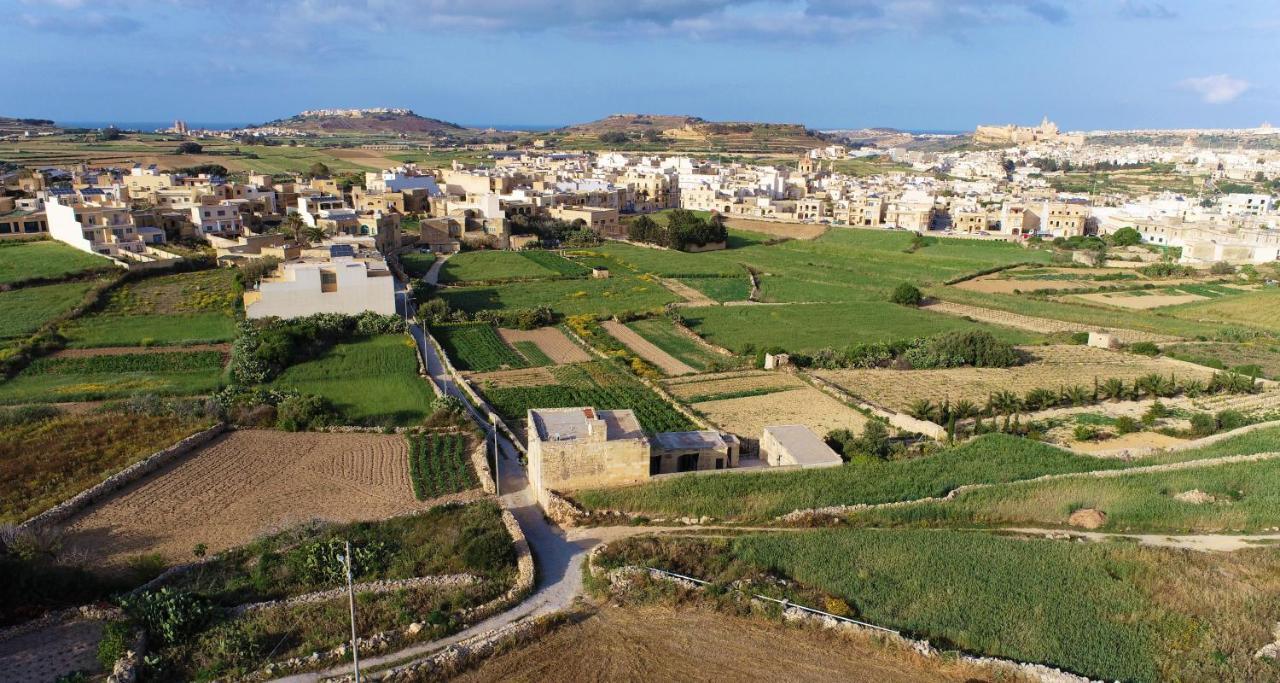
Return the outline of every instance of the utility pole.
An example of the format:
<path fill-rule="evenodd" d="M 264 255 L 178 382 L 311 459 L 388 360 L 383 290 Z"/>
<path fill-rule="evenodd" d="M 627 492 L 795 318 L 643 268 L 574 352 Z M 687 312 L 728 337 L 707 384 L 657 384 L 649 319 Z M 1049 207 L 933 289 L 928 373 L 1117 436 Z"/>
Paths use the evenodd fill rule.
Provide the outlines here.
<path fill-rule="evenodd" d="M 349 605 L 351 625 L 351 640 L 355 683 L 361 683 L 358 655 L 358 643 L 355 616 L 355 610 L 350 542 L 345 540 L 345 563 L 346 575 L 349 598 Z"/>
<path fill-rule="evenodd" d="M 492 436 L 494 459 L 494 473 L 495 495 L 500 497 L 500 467 L 499 463 L 501 455 L 499 451 L 498 436 L 496 422 L 497 424 L 497 417 L 495 413 L 489 412 L 490 432 Z"/>

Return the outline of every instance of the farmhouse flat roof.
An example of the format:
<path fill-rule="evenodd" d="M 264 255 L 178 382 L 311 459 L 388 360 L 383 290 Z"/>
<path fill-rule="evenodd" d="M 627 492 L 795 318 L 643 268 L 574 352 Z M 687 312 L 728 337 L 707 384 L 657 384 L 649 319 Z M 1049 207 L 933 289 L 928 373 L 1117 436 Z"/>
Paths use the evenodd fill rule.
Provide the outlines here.
<path fill-rule="evenodd" d="M 811 429 L 801 424 L 768 426 L 764 427 L 765 434 L 770 435 L 783 447 L 800 466 L 808 467 L 842 463 L 841 457 L 821 440 Z"/>
<path fill-rule="evenodd" d="M 697 450 L 718 449 L 727 448 L 726 441 L 719 432 L 711 431 L 690 431 L 686 432 L 666 432 L 656 434 L 654 438 L 660 448 L 666 450 Z"/>
<path fill-rule="evenodd" d="M 566 441 L 584 439 L 592 435 L 594 429 L 598 429 L 598 423 L 603 422 L 607 440 L 642 438 L 644 433 L 633 411 L 629 410 L 597 410 L 591 407 L 577 407 L 575 408 L 543 409 L 529 409 L 530 417 L 537 429 L 539 439 L 543 441 Z"/>

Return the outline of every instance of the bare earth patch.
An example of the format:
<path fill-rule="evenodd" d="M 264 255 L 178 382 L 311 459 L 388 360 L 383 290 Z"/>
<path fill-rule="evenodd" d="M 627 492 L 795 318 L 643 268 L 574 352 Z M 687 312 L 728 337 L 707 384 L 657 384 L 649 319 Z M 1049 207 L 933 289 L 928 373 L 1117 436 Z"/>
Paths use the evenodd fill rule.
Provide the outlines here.
<path fill-rule="evenodd" d="M 1183 445 L 1187 441 L 1156 432 L 1132 432 L 1101 441 L 1071 441 L 1065 445 L 1072 450 L 1100 457 L 1136 457 L 1163 449 Z"/>
<path fill-rule="evenodd" d="M 0 641 L 0 683 L 29 683 L 39 681 L 54 681 L 65 675 L 83 670 L 98 671 L 100 666 L 96 658 L 97 645 L 102 636 L 103 626 L 101 622 L 79 619 L 74 619 Z"/>
<path fill-rule="evenodd" d="M 610 334 L 628 347 L 642 358 L 658 367 L 667 376 L 691 374 L 696 373 L 696 369 L 675 358 L 623 324 L 610 320 L 601 323 L 602 327 Z"/>
<path fill-rule="evenodd" d="M 590 355 L 566 336 L 561 329 L 553 327 L 545 327 L 533 330 L 516 330 L 499 328 L 498 332 L 503 341 L 510 345 L 519 342 L 528 341 L 533 343 L 556 364 L 562 364 L 588 361 L 592 359 Z"/>
<path fill-rule="evenodd" d="M 1114 377 L 1129 382 L 1141 376 L 1154 373 L 1207 380 L 1215 373 L 1212 369 L 1085 346 L 1071 345 L 1025 347 L 1020 349 L 1034 357 L 1029 363 L 1009 368 L 962 368 L 929 370 L 857 369 L 812 371 L 815 376 L 837 385 L 847 392 L 899 413 L 908 408 L 915 399 L 927 399 L 936 402 L 966 399 L 983 405 L 991 394 L 1000 391 L 1012 391 L 1021 395 L 1034 388 L 1056 389 L 1078 385 L 1092 389 L 1094 378 L 1101 382 Z"/>
<path fill-rule="evenodd" d="M 407 441 L 399 435 L 291 433 L 262 430 L 241 430 L 229 433 L 169 467 L 127 487 L 77 516 L 67 525 L 66 551 L 83 551 L 105 565 L 118 566 L 134 555 L 157 553 L 170 562 L 190 561 L 193 546 L 204 542 L 211 554 L 245 543 L 261 535 L 314 519 L 338 522 L 382 519 L 424 508 L 442 501 L 419 502 L 414 498 L 409 478 Z M 473 493 L 458 494 L 464 499 Z"/>
<path fill-rule="evenodd" d="M 677 280 L 670 278 L 659 278 L 659 282 L 670 291 L 684 299 L 683 305 L 698 307 L 701 306 L 713 306 L 718 305 L 720 303 L 699 291 Z"/>
<path fill-rule="evenodd" d="M 666 389 L 673 395 L 682 399 L 687 399 L 692 397 L 785 387 L 803 388 L 808 385 L 791 374 L 776 372 L 761 371 L 742 374 L 701 376 L 665 382 Z"/>
<path fill-rule="evenodd" d="M 1075 323 L 1022 315 L 999 310 L 948 302 L 934 302 L 920 308 L 950 315 L 970 318 L 977 321 L 1043 333 L 1091 331 L 1102 331 L 1111 333 L 1124 343 L 1143 341 L 1161 342 L 1176 341 L 1178 337 L 1112 328 L 1100 328 L 1081 323 Z"/>
<path fill-rule="evenodd" d="M 860 434 L 867 420 L 865 416 L 819 390 L 806 385 L 802 388 L 757 396 L 709 401 L 695 404 L 694 408 L 713 423 L 745 440 L 755 441 L 759 439 L 765 426 L 793 424 L 805 425 L 821 438 L 830 430 L 841 428 Z"/>
<path fill-rule="evenodd" d="M 727 217 L 726 226 L 730 228 L 790 238 L 808 240 L 815 239 L 823 234 L 828 230 L 829 226 L 818 224 L 769 221 L 736 217 Z"/>
<path fill-rule="evenodd" d="M 1200 301 L 1208 300 L 1208 297 L 1194 294 L 1170 295 L 1128 295 L 1116 293 L 1095 293 L 1089 294 L 1075 295 L 1071 298 L 1082 300 L 1092 303 L 1098 303 L 1135 310 L 1145 310 Z"/>
<path fill-rule="evenodd" d="M 1107 517 L 1105 513 L 1099 510 L 1091 508 L 1084 508 L 1075 511 L 1068 518 L 1067 523 L 1072 526 L 1088 529 L 1097 529 L 1105 524 Z"/>
<path fill-rule="evenodd" d="M 466 376 L 475 384 L 485 387 L 503 388 L 508 387 L 530 387 L 556 384 L 557 380 L 547 368 L 543 367 L 496 371 L 484 373 L 470 373 Z"/>
<path fill-rule="evenodd" d="M 565 626 L 527 645 L 487 659 L 482 666 L 451 680 L 463 683 L 497 681 L 539 683 L 543 681 L 610 682 L 687 681 L 757 681 L 881 683 L 992 680 L 990 671 L 896 650 L 875 643 L 818 630 L 786 627 L 760 620 L 696 609 L 675 609 L 655 607 L 607 607 L 579 623 Z"/>

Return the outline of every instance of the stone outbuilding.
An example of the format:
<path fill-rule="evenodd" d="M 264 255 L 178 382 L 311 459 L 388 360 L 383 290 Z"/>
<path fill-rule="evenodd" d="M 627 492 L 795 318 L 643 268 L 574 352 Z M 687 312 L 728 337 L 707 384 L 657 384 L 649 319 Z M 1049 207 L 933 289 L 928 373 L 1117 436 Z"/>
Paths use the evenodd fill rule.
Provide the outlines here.
<path fill-rule="evenodd" d="M 842 458 L 811 430 L 803 425 L 778 425 L 765 427 L 759 444 L 761 460 L 774 467 L 796 467 L 809 468 L 837 466 L 842 464 Z"/>

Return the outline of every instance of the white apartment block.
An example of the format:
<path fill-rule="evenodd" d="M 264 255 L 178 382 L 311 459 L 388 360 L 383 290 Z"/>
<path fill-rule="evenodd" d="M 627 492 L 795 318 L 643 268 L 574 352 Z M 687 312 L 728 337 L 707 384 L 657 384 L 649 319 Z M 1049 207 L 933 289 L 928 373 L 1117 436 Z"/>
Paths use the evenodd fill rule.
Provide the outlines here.
<path fill-rule="evenodd" d="M 394 279 L 381 257 L 370 255 L 354 256 L 349 245 L 335 245 L 329 258 L 308 257 L 282 263 L 273 276 L 263 279 L 256 289 L 244 294 L 246 316 L 251 319 L 270 317 L 293 318 L 322 313 L 358 314 L 367 311 L 388 315 L 396 314 Z"/>

